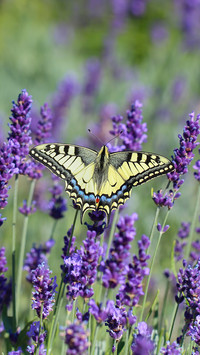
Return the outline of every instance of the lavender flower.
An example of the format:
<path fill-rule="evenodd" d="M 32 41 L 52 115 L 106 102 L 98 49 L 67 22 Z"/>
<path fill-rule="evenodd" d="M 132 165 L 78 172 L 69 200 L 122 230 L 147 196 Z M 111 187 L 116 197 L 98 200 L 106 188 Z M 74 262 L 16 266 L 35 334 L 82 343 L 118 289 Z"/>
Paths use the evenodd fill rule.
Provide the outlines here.
<path fill-rule="evenodd" d="M 75 323 L 68 326 L 65 331 L 65 342 L 68 346 L 67 354 L 72 355 L 76 355 L 74 354 L 81 355 L 85 355 L 87 354 L 87 350 L 89 346 L 89 343 L 87 339 L 89 334 L 88 333 L 84 328 L 85 327 L 81 324 Z"/>
<path fill-rule="evenodd" d="M 194 163 L 196 164 L 192 167 L 197 171 L 194 172 L 194 176 L 197 181 L 200 181 L 200 160 L 198 160 Z M 200 148 L 199 150 L 199 155 L 200 153 Z"/>
<path fill-rule="evenodd" d="M 178 276 L 177 289 L 180 293 L 175 298 L 177 303 L 181 303 L 185 299 L 187 305 L 185 313 L 185 321 L 184 334 L 188 329 L 189 325 L 193 323 L 193 322 L 200 313 L 200 258 L 194 266 L 188 265 L 184 259 L 183 263 L 184 269 L 182 267 L 179 271 Z"/>
<path fill-rule="evenodd" d="M 88 298 L 92 297 L 94 292 L 91 286 L 96 280 L 98 261 L 99 258 L 102 253 L 102 249 L 99 242 L 95 242 L 96 233 L 94 232 L 88 231 L 86 240 L 83 241 L 84 247 L 83 246 L 75 253 L 70 256 L 63 256 L 64 263 L 61 267 L 63 271 L 64 275 L 64 281 L 67 285 L 67 299 L 73 300 L 79 296 L 84 298 Z"/>
<path fill-rule="evenodd" d="M 49 138 L 51 137 L 52 133 L 52 114 L 50 108 L 49 108 L 47 103 L 46 103 L 41 107 L 40 111 L 41 117 L 38 122 L 36 128 L 34 143 L 36 145 L 49 142 Z M 38 179 L 42 177 L 42 171 L 45 167 L 43 165 L 32 160 L 29 160 L 26 165 L 26 174 L 32 179 Z"/>
<path fill-rule="evenodd" d="M 194 118 L 194 112 L 189 115 L 191 120 L 187 120 L 186 124 L 183 131 L 183 136 L 178 135 L 180 143 L 180 149 L 176 148 L 174 151 L 174 157 L 173 155 L 172 160 L 175 170 L 167 174 L 168 180 L 173 182 L 173 187 L 174 191 L 171 190 L 163 196 L 162 192 L 161 190 L 153 194 L 153 199 L 156 205 L 160 207 L 164 206 L 168 206 L 168 209 L 172 208 L 175 199 L 179 198 L 181 194 L 177 192 L 181 186 L 185 182 L 181 177 L 188 172 L 188 166 L 191 162 L 194 157 L 193 151 L 199 143 L 197 141 L 198 136 L 200 132 L 200 128 L 199 123 L 200 115 L 197 115 L 196 120 Z"/>
<path fill-rule="evenodd" d="M 142 113 L 142 105 L 137 99 L 133 105 L 132 103 L 131 110 L 127 110 L 127 120 L 125 124 L 121 123 L 123 118 L 120 116 L 116 116 L 112 118 L 113 124 L 113 130 L 109 132 L 113 135 L 119 134 L 122 141 L 122 144 L 117 147 L 110 144 L 108 146 L 110 151 L 124 150 L 124 149 L 136 151 L 141 150 L 142 144 L 147 141 L 147 135 L 144 133 L 147 132 L 147 128 L 146 123 L 142 123 L 143 118 Z"/>
<path fill-rule="evenodd" d="M 197 316 L 193 323 L 190 323 L 188 333 L 187 331 L 187 336 L 188 334 L 191 338 L 193 342 L 194 341 L 197 345 L 200 345 L 200 315 L 197 315 Z"/>
<path fill-rule="evenodd" d="M 52 247 L 54 246 L 55 242 L 53 239 L 49 239 L 48 241 L 43 244 L 39 245 L 39 247 L 33 246 L 29 253 L 26 254 L 26 258 L 24 262 L 24 270 L 26 270 L 28 272 L 28 276 L 27 274 L 26 278 L 28 282 L 33 283 L 33 277 L 32 270 L 35 270 L 38 266 L 38 265 L 43 263 L 47 264 L 47 260 L 46 255 L 50 253 Z"/>
<path fill-rule="evenodd" d="M 176 261 L 183 259 L 183 253 L 184 249 L 187 244 L 187 242 L 182 242 L 177 239 L 176 242 L 174 249 L 175 253 L 175 257 Z M 183 240 L 184 239 L 188 238 L 190 231 L 190 223 L 184 222 L 182 222 L 181 225 L 181 227 L 178 232 L 178 237 Z"/>
<path fill-rule="evenodd" d="M 71 236 L 73 225 L 72 225 L 70 229 L 67 231 L 67 235 L 65 236 L 64 237 L 64 247 L 62 248 L 63 252 L 62 259 L 63 259 L 69 255 L 72 255 L 75 251 L 74 242 L 75 244 L 76 237 L 74 236 L 72 236 L 71 245 L 69 250 L 69 241 Z M 64 272 L 66 271 L 64 266 L 62 265 L 61 264 L 61 268 Z"/>
<path fill-rule="evenodd" d="M 100 62 L 98 59 L 94 58 L 90 58 L 86 63 L 85 70 L 85 77 L 82 91 L 83 93 L 84 100 L 84 104 L 83 108 L 84 112 L 89 112 L 91 109 L 93 99 L 96 94 L 98 90 L 101 78 L 101 67 Z"/>
<path fill-rule="evenodd" d="M 8 269 L 6 266 L 7 262 L 7 260 L 5 254 L 5 248 L 3 247 L 1 248 L 0 249 L 0 312 L 2 312 L 3 306 L 7 306 L 8 308 L 11 298 L 11 293 L 12 295 L 11 286 L 11 282 L 8 282 L 7 284 L 7 279 L 4 274 Z"/>
<path fill-rule="evenodd" d="M 29 206 L 28 207 L 27 202 L 25 199 L 23 202 L 23 206 L 21 207 L 19 207 L 19 212 L 25 216 L 28 216 L 35 213 L 36 212 L 36 208 L 35 206 L 36 202 L 34 201 L 33 200 L 31 206 Z"/>
<path fill-rule="evenodd" d="M 192 243 L 192 247 L 195 249 L 190 252 L 190 257 L 192 261 L 192 263 L 193 265 L 195 261 L 196 262 L 200 257 L 200 243 L 199 239 L 193 242 Z"/>
<path fill-rule="evenodd" d="M 149 274 L 149 268 L 147 268 L 147 260 L 151 257 L 144 252 L 147 250 L 150 244 L 149 238 L 143 234 L 140 241 L 138 241 L 139 257 L 135 255 L 133 257 L 133 262 L 128 265 L 128 269 L 127 273 L 126 282 L 123 283 L 119 290 L 117 297 L 118 302 L 123 305 L 127 305 L 130 307 L 137 305 L 139 301 L 140 296 L 144 295 L 142 284 L 144 277 Z"/>
<path fill-rule="evenodd" d="M 130 216 L 120 217 L 119 221 L 117 225 L 118 233 L 115 233 L 113 242 L 113 246 L 110 250 L 109 256 L 107 261 L 101 263 L 101 271 L 103 271 L 102 281 L 104 287 L 109 288 L 114 288 L 118 285 L 123 283 L 125 279 L 125 275 L 127 274 L 128 259 L 131 257 L 129 251 L 131 247 L 130 243 L 134 238 L 136 233 L 136 229 L 134 228 L 134 224 L 138 217 L 136 213 L 134 213 Z"/>
<path fill-rule="evenodd" d="M 89 214 L 88 214 L 92 222 L 94 222 L 93 225 L 89 225 L 86 221 L 85 224 L 90 231 L 95 231 L 97 236 L 101 235 L 105 230 L 106 226 L 106 224 L 104 220 L 105 218 L 105 212 L 103 211 L 91 211 L 93 212 L 89 212 Z"/>
<path fill-rule="evenodd" d="M 153 196 L 153 200 L 155 204 L 159 207 L 165 207 L 165 205 L 168 209 L 169 210 L 173 207 L 174 203 L 175 200 L 180 197 L 181 194 L 178 192 L 176 192 L 176 193 L 171 190 L 170 190 L 164 195 L 163 196 L 162 190 L 158 190 L 158 191 L 156 194 L 154 191 Z"/>
<path fill-rule="evenodd" d="M 0 215 L 0 228 L 2 226 L 4 222 L 7 218 L 5 217 L 1 217 L 1 213 Z"/>
<path fill-rule="evenodd" d="M 168 355 L 181 355 L 182 353 L 182 348 L 176 343 L 178 342 L 173 342 L 171 345 L 169 341 L 167 341 L 167 343 L 166 347 L 162 347 L 160 351 L 161 354 Z"/>
<path fill-rule="evenodd" d="M 56 275 L 54 278 L 50 278 L 50 273 L 52 273 L 49 269 L 45 263 L 41 263 L 35 270 L 32 270 L 32 280 L 33 286 L 35 289 L 35 291 L 31 293 L 33 294 L 32 300 L 33 298 L 32 309 L 36 310 L 38 317 L 40 317 L 40 314 L 42 310 L 42 315 L 43 319 L 47 318 L 50 312 L 53 308 L 56 287 L 58 286 L 56 282 Z"/>
<path fill-rule="evenodd" d="M 67 210 L 66 201 L 67 200 L 62 197 L 63 187 L 59 184 L 59 180 L 60 181 L 58 177 L 54 175 L 52 175 L 53 185 L 49 190 L 51 192 L 52 196 L 49 202 L 49 207 L 48 205 L 49 211 L 49 213 L 52 218 L 56 219 L 56 220 L 64 217 L 63 211 L 64 212 Z"/>
<path fill-rule="evenodd" d="M 134 355 L 139 355 L 144 354 L 148 355 L 153 354 L 154 347 L 155 347 L 153 342 L 151 339 L 151 332 L 146 323 L 144 322 L 140 322 L 137 327 L 136 330 L 137 332 L 138 333 L 133 335 L 133 341 L 131 347 L 131 349 Z"/>
<path fill-rule="evenodd" d="M 15 162 L 14 158 L 12 154 L 12 149 L 13 145 L 11 141 L 8 141 L 8 143 L 3 143 L 3 145 L 0 149 L 0 209 L 2 209 L 7 205 L 8 193 L 9 188 L 8 183 L 9 181 L 16 172 L 16 174 L 20 171 L 15 166 Z"/>
<path fill-rule="evenodd" d="M 109 327 L 108 332 L 111 337 L 116 340 L 119 341 L 123 335 L 124 331 L 125 331 L 125 327 L 127 319 L 127 313 L 125 309 L 125 307 L 120 307 L 120 308 L 114 304 L 114 301 L 110 300 L 109 299 L 106 306 L 107 316 L 106 320 L 105 325 Z"/>
<path fill-rule="evenodd" d="M 175 3 L 175 9 L 177 13 L 176 19 L 177 18 L 178 18 L 181 29 L 183 31 L 185 43 L 187 47 L 191 47 L 194 48 L 199 46 L 200 40 L 200 34 L 199 36 L 200 30 L 199 18 L 200 14 L 200 5 L 199 1 L 194 0 L 188 1 L 189 0 L 185 0 L 179 1 L 177 0 L 173 3 Z"/>
<path fill-rule="evenodd" d="M 91 313 L 95 318 L 97 322 L 97 323 L 101 323 L 105 321 L 107 317 L 107 306 L 106 308 L 102 308 L 102 303 L 98 305 L 96 303 L 94 299 L 90 299 L 88 303 L 90 315 Z M 108 303 L 110 301 L 107 301 L 107 305 Z"/>
<path fill-rule="evenodd" d="M 11 124 L 9 124 L 10 130 L 8 136 L 8 140 L 12 148 L 12 154 L 14 157 L 14 161 L 15 167 L 19 169 L 19 174 L 24 174 L 26 166 L 25 159 L 29 152 L 29 146 L 32 144 L 32 140 L 30 136 L 30 127 L 31 119 L 29 116 L 31 108 L 32 102 L 31 96 L 29 96 L 26 90 L 22 90 L 21 95 L 20 93 L 16 104 L 13 100 L 13 107 L 11 110 L 13 116 L 10 116 Z"/>
<path fill-rule="evenodd" d="M 173 181 L 173 186 L 175 190 L 178 190 L 183 181 L 181 179 L 181 175 L 188 173 L 188 166 L 194 158 L 194 154 L 193 151 L 199 143 L 197 141 L 198 136 L 200 132 L 200 128 L 199 123 L 200 115 L 197 115 L 196 120 L 194 118 L 194 112 L 189 115 L 191 120 L 187 120 L 186 124 L 183 131 L 183 136 L 178 135 L 180 142 L 180 148 L 174 149 L 174 156 L 172 160 L 175 170 L 167 174 L 169 181 Z"/>
<path fill-rule="evenodd" d="M 40 323 L 38 320 L 37 322 L 33 322 L 30 326 L 30 328 L 28 332 L 27 331 L 27 336 L 34 341 L 34 344 L 28 346 L 26 350 L 31 354 L 34 354 L 37 348 L 38 346 L 39 348 L 39 355 L 46 354 L 46 352 L 44 349 L 44 342 L 47 334 L 46 331 L 43 331 L 43 327 L 42 326 L 40 330 Z"/>
<path fill-rule="evenodd" d="M 79 91 L 79 86 L 76 79 L 71 76 L 72 77 L 68 76 L 62 80 L 59 84 L 56 92 L 53 96 L 51 101 L 52 103 L 52 115 L 53 119 L 52 124 L 52 131 L 54 135 L 54 139 L 58 138 L 60 136 L 61 124 L 66 114 L 66 111 L 69 109 L 71 102 L 75 96 Z"/>
<path fill-rule="evenodd" d="M 22 350 L 19 348 L 18 350 L 14 351 L 12 351 L 8 352 L 8 355 L 19 355 L 23 354 Z"/>

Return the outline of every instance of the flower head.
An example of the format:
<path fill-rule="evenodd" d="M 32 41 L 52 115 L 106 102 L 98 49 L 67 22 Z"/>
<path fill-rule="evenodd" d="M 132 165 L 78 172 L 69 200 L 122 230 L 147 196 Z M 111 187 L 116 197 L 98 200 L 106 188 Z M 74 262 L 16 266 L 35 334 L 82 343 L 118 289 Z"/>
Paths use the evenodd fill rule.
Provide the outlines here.
<path fill-rule="evenodd" d="M 33 246 L 30 251 L 30 252 L 26 254 L 26 258 L 24 262 L 24 271 L 25 269 L 28 273 L 28 275 L 26 276 L 27 282 L 28 280 L 31 284 L 33 282 L 32 278 L 33 274 L 32 275 L 32 270 L 35 270 L 38 266 L 39 264 L 46 263 L 47 265 L 47 261 L 46 254 L 50 253 L 52 247 L 54 246 L 55 242 L 53 239 L 49 239 L 48 241 L 43 244 L 42 244 L 37 247 L 34 244 Z"/>
<path fill-rule="evenodd" d="M 6 266 L 7 262 L 7 260 L 5 254 L 5 248 L 3 247 L 1 248 L 0 249 L 0 313 L 2 310 L 4 305 L 8 306 L 10 302 L 12 293 L 11 288 L 11 282 L 8 282 L 7 284 L 7 279 L 4 274 L 8 269 Z"/>
<path fill-rule="evenodd" d="M 68 76 L 62 80 L 59 84 L 57 90 L 53 96 L 51 101 L 52 103 L 51 110 L 52 108 L 52 130 L 54 138 L 58 138 L 60 135 L 62 122 L 66 115 L 66 111 L 69 109 L 71 102 L 75 96 L 76 96 L 79 91 L 79 86 L 76 79 L 72 76 Z"/>
<path fill-rule="evenodd" d="M 7 205 L 8 193 L 9 188 L 8 183 L 9 181 L 16 172 L 16 174 L 20 171 L 16 168 L 15 164 L 15 160 L 12 154 L 12 149 L 13 145 L 11 141 L 8 141 L 6 144 L 5 141 L 0 149 L 0 209 L 2 209 Z"/>
<path fill-rule="evenodd" d="M 83 246 L 78 250 L 74 253 L 63 257 L 64 263 L 61 267 L 63 271 L 64 275 L 64 281 L 67 285 L 67 299 L 73 300 L 79 296 L 84 298 L 88 298 L 92 297 L 94 292 L 91 286 L 95 281 L 96 279 L 98 262 L 99 258 L 102 253 L 102 249 L 99 242 L 95 242 L 96 232 L 87 231 L 87 239 L 83 241 Z"/>
<path fill-rule="evenodd" d="M 134 355 L 139 355 L 144 354 L 148 355 L 153 354 L 154 346 L 155 348 L 154 343 L 151 339 L 151 330 L 150 330 L 145 322 L 140 322 L 137 327 L 136 329 L 137 333 L 133 335 L 133 341 L 131 346 L 131 350 L 132 350 Z"/>
<path fill-rule="evenodd" d="M 151 257 L 146 254 L 146 249 L 149 247 L 150 243 L 148 236 L 142 235 L 141 239 L 142 240 L 138 241 L 139 256 L 133 255 L 133 259 L 132 263 L 129 263 L 128 268 L 126 279 L 120 288 L 117 297 L 119 304 L 126 305 L 130 307 L 137 305 L 139 301 L 140 296 L 144 294 L 143 289 L 142 282 L 144 277 L 149 274 L 149 269 L 147 266 L 147 260 Z"/>
<path fill-rule="evenodd" d="M 52 133 L 52 114 L 50 108 L 49 108 L 47 103 L 46 103 L 41 107 L 40 112 L 41 116 L 37 123 L 35 135 L 34 144 L 36 145 L 49 142 L 49 138 L 51 137 Z M 26 165 L 26 174 L 32 179 L 38 179 L 42 177 L 42 171 L 45 167 L 41 164 L 33 160 L 29 160 Z"/>
<path fill-rule="evenodd" d="M 56 220 L 64 217 L 64 215 L 63 213 L 67 210 L 66 201 L 67 200 L 62 197 L 63 189 L 59 182 L 60 181 L 58 177 L 53 175 L 52 174 L 53 186 L 49 190 L 52 195 L 51 199 L 49 200 L 49 204 L 48 208 L 49 210 L 49 214 L 53 219 L 57 219 Z"/>
<path fill-rule="evenodd" d="M 38 317 L 40 317 L 40 314 L 42 310 L 42 315 L 43 319 L 47 318 L 47 317 L 52 309 L 54 303 L 55 291 L 57 287 L 56 278 L 57 277 L 51 278 L 50 279 L 50 274 L 51 272 L 45 263 L 41 263 L 35 270 L 32 270 L 32 283 L 35 290 L 31 293 L 33 294 L 32 300 L 33 298 L 32 309 L 36 310 Z"/>
<path fill-rule="evenodd" d="M 195 169 L 194 176 L 197 181 L 200 181 L 200 160 L 197 160 L 194 166 L 193 167 L 194 171 Z M 200 149 L 199 152 L 200 154 Z"/>
<path fill-rule="evenodd" d="M 134 238 L 136 233 L 136 228 L 135 230 L 134 224 L 138 217 L 136 213 L 134 213 L 130 216 L 126 215 L 125 217 L 120 217 L 119 221 L 117 225 L 118 231 L 114 236 L 113 245 L 110 250 L 108 258 L 106 261 L 101 263 L 101 269 L 103 272 L 102 281 L 104 287 L 109 288 L 114 288 L 118 285 L 123 283 L 125 276 L 127 273 L 127 269 L 128 261 L 130 257 L 130 253 L 129 251 L 131 247 L 131 242 Z"/>
<path fill-rule="evenodd" d="M 168 355 L 180 355 L 182 354 L 181 347 L 176 343 L 178 342 L 173 342 L 171 345 L 169 341 L 167 341 L 167 343 L 166 347 L 162 347 L 160 351 L 161 354 Z"/>
<path fill-rule="evenodd" d="M 194 158 L 194 154 L 193 151 L 199 143 L 197 141 L 198 136 L 200 132 L 200 127 L 199 123 L 200 115 L 197 114 L 196 121 L 194 117 L 194 112 L 189 115 L 190 119 L 186 121 L 186 124 L 183 131 L 183 135 L 178 135 L 180 143 L 180 147 L 174 150 L 174 155 L 172 160 L 175 170 L 167 174 L 169 180 L 173 182 L 173 187 L 177 191 L 182 183 L 181 176 L 188 172 L 188 166 Z"/>
<path fill-rule="evenodd" d="M 107 300 L 106 308 L 107 316 L 105 324 L 109 329 L 107 330 L 110 336 L 114 339 L 118 341 L 120 340 L 125 330 L 125 327 L 127 319 L 127 313 L 124 307 L 119 307 L 113 303 L 115 302 L 111 300 L 109 300 L 108 302 Z"/>
<path fill-rule="evenodd" d="M 26 350 L 31 354 L 34 354 L 37 347 L 39 347 L 39 355 L 46 354 L 46 353 L 44 350 L 44 342 L 47 334 L 45 330 L 44 332 L 42 326 L 40 329 L 40 323 L 38 320 L 37 322 L 33 322 L 30 326 L 30 328 L 28 332 L 27 331 L 27 335 L 32 341 L 33 339 L 34 344 L 28 346 Z"/>
<path fill-rule="evenodd" d="M 28 216 L 35 213 L 36 212 L 36 208 L 35 206 L 36 202 L 34 201 L 33 200 L 31 206 L 29 206 L 28 207 L 27 202 L 25 199 L 23 202 L 23 206 L 21 207 L 19 207 L 19 212 L 25 216 Z"/>
<path fill-rule="evenodd" d="M 81 324 L 75 323 L 68 326 L 65 331 L 65 342 L 68 346 L 67 354 L 72 355 L 76 355 L 74 354 L 81 355 L 85 355 L 87 354 L 87 350 L 89 346 L 88 337 L 88 332 L 83 328 L 85 327 Z"/>
<path fill-rule="evenodd" d="M 147 132 L 147 128 L 146 123 L 142 123 L 143 118 L 142 113 L 142 105 L 137 99 L 133 105 L 132 103 L 131 110 L 127 110 L 127 119 L 126 123 L 121 123 L 124 118 L 120 116 L 116 116 L 112 118 L 113 124 L 113 130 L 109 132 L 113 135 L 120 135 L 120 139 L 122 140 L 122 144 L 119 146 L 113 146 L 109 143 L 108 146 L 110 151 L 124 150 L 125 149 L 130 150 L 137 151 L 141 150 L 142 144 L 147 141 L 147 135 L 144 133 Z"/>
<path fill-rule="evenodd" d="M 30 134 L 30 129 L 31 119 L 29 115 L 30 113 L 32 102 L 31 96 L 29 96 L 26 90 L 22 90 L 18 97 L 17 103 L 13 102 L 13 108 L 11 109 L 12 115 L 10 116 L 11 124 L 9 124 L 10 131 L 8 135 L 8 140 L 11 144 L 15 167 L 19 169 L 19 174 L 25 174 L 26 164 L 25 159 L 29 152 L 29 146 L 33 143 Z"/>

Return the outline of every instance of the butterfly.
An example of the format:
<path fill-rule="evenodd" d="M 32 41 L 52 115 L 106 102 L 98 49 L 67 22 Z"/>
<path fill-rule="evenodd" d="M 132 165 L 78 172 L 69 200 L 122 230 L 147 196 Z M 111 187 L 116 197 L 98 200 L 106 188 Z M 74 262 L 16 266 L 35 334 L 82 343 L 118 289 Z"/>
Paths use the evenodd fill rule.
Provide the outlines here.
<path fill-rule="evenodd" d="M 81 211 L 81 223 L 85 213 L 89 210 L 93 210 L 104 211 L 107 216 L 108 223 L 112 211 L 124 204 L 126 200 L 130 198 L 132 187 L 142 184 L 160 175 L 166 174 L 174 169 L 173 163 L 168 159 L 163 156 L 152 153 L 140 151 L 123 151 L 110 153 L 106 145 L 102 146 L 99 152 L 82 146 L 55 143 L 49 144 L 41 144 L 31 149 L 29 153 L 33 158 L 43 164 L 55 174 L 65 181 L 65 189 L 71 198 Z"/>

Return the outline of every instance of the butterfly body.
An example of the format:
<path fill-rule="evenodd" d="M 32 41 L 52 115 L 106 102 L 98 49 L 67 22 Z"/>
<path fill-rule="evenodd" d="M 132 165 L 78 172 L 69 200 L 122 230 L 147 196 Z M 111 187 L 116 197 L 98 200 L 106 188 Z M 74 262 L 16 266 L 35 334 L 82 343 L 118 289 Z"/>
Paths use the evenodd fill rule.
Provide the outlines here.
<path fill-rule="evenodd" d="M 157 176 L 168 173 L 174 169 L 172 162 L 165 157 L 151 153 L 143 152 L 126 151 L 111 153 L 105 145 L 97 152 L 91 149 L 79 146 L 65 144 L 53 143 L 51 144 L 43 144 L 35 147 L 30 150 L 30 155 L 35 159 L 43 164 L 59 177 L 65 180 L 66 190 L 70 197 L 81 210 L 81 220 L 87 210 L 100 210 L 105 212 L 109 219 L 111 211 L 124 204 L 126 200 L 130 197 L 132 187 L 139 185 Z"/>

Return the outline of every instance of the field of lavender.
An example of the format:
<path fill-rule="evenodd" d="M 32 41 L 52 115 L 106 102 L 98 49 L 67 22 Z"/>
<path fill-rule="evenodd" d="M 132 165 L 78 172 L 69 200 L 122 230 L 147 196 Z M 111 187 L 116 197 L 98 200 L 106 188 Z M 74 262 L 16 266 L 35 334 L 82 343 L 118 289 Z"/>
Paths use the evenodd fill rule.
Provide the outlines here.
<path fill-rule="evenodd" d="M 199 144 L 200 124 L 200 2 L 196 0 L 172 0 L 162 3 L 158 0 L 86 0 L 79 2 L 52 1 L 0 0 L 0 242 L 0 353 L 12 355 L 29 354 L 148 355 L 196 355 L 200 354 L 200 148 Z M 29 150 L 36 145 L 56 142 L 81 145 L 98 151 L 106 143 L 110 151 L 121 151 L 125 150 L 151 152 L 168 157 L 173 162 L 174 171 L 132 189 L 132 196 L 125 204 L 111 213 L 109 225 L 103 211 L 88 212 L 80 221 L 80 211 L 65 191 L 64 182 L 29 156 Z"/>

